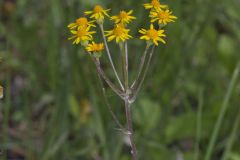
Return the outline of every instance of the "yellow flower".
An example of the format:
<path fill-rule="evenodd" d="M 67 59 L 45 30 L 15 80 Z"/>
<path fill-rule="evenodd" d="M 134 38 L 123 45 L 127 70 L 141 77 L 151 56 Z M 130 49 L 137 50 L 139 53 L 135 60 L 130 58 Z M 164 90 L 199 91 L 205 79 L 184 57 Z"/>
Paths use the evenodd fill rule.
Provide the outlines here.
<path fill-rule="evenodd" d="M 144 39 L 152 43 L 152 42 L 156 45 L 158 46 L 158 41 L 160 41 L 165 44 L 166 43 L 164 39 L 160 38 L 162 37 L 166 37 L 165 33 L 164 35 L 164 30 L 156 30 L 153 25 L 152 23 L 150 26 L 150 29 L 149 30 L 143 29 L 139 30 L 140 33 L 144 35 L 140 37 L 140 39 Z"/>
<path fill-rule="evenodd" d="M 114 20 L 116 24 L 117 23 L 128 24 L 129 23 L 134 19 L 136 19 L 136 17 L 132 16 L 131 15 L 133 11 L 134 10 L 130 10 L 129 12 L 124 11 L 120 11 L 119 15 L 113 16 L 112 15 L 111 20 Z"/>
<path fill-rule="evenodd" d="M 172 12 L 167 9 L 167 10 L 151 11 L 150 14 L 151 19 L 152 17 L 151 22 L 152 22 L 158 21 L 159 24 L 163 24 L 165 25 L 170 22 L 175 22 L 175 19 L 177 19 L 177 17 L 172 15 Z"/>
<path fill-rule="evenodd" d="M 86 48 L 87 51 L 90 52 L 100 52 L 104 50 L 104 45 L 105 44 L 101 43 L 98 44 L 93 41 L 92 44 L 88 44 Z"/>
<path fill-rule="evenodd" d="M 80 42 L 84 42 L 83 43 L 93 39 L 92 34 L 97 33 L 94 31 L 88 31 L 90 30 L 90 26 L 86 27 L 88 28 L 80 28 L 77 30 L 70 30 L 70 31 L 73 35 L 72 37 L 68 38 L 68 40 L 75 39 L 73 42 L 73 44 L 79 44 Z"/>
<path fill-rule="evenodd" d="M 116 24 L 114 28 L 112 28 L 114 29 L 110 31 L 106 31 L 107 34 L 105 35 L 108 36 L 108 41 L 113 41 L 111 40 L 116 39 L 116 42 L 119 43 L 120 41 L 123 42 L 128 39 L 133 37 L 131 36 L 127 33 L 131 30 L 125 28 L 124 26 L 120 24 Z"/>
<path fill-rule="evenodd" d="M 101 7 L 100 5 L 96 5 L 92 11 L 85 11 L 84 13 L 87 15 L 91 15 L 90 18 L 93 18 L 98 21 L 102 21 L 104 18 L 104 16 L 108 16 L 109 17 L 108 13 L 107 12 L 111 9 L 106 9 L 106 10 Z"/>
<path fill-rule="evenodd" d="M 74 23 L 70 23 L 68 26 L 69 29 L 73 29 L 83 27 L 83 28 L 87 28 L 88 26 L 95 27 L 94 23 L 93 25 L 94 21 L 87 21 L 89 20 L 85 17 L 81 17 L 77 19 Z"/>
<path fill-rule="evenodd" d="M 152 0 L 151 3 L 147 3 L 143 4 L 145 9 L 152 9 L 159 10 L 169 7 L 167 5 L 163 5 L 158 1 L 160 0 Z"/>

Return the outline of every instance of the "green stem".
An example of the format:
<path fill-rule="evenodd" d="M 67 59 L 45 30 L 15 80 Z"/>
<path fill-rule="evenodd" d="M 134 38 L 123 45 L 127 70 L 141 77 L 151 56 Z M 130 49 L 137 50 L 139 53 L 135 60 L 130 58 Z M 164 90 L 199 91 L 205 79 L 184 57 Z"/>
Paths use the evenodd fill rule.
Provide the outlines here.
<path fill-rule="evenodd" d="M 209 145 L 208 144 L 207 152 L 205 156 L 205 160 L 210 160 L 213 150 L 214 147 L 216 142 L 217 137 L 225 115 L 228 107 L 229 101 L 233 91 L 235 85 L 237 81 L 237 79 L 239 75 L 240 64 L 238 64 L 233 73 L 230 84 L 229 85 L 227 92 L 225 96 L 224 101 L 221 108 L 220 113 L 218 117 L 217 121 L 215 125 L 214 130 L 211 137 Z"/>

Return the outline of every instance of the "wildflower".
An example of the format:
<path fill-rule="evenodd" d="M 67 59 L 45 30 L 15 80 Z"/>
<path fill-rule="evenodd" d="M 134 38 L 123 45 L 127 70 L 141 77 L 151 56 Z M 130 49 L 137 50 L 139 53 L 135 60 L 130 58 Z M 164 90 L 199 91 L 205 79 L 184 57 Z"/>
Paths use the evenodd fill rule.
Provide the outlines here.
<path fill-rule="evenodd" d="M 72 37 L 68 38 L 68 40 L 75 39 L 73 42 L 73 44 L 79 44 L 81 42 L 82 44 L 86 44 L 88 41 L 93 39 L 92 34 L 97 33 L 94 31 L 88 31 L 90 30 L 90 26 L 86 27 L 88 28 L 80 28 L 77 30 L 70 30 L 70 31 L 73 35 Z"/>
<path fill-rule="evenodd" d="M 116 24 L 117 23 L 128 24 L 129 23 L 134 19 L 136 19 L 136 17 L 132 16 L 131 15 L 133 11 L 134 10 L 130 10 L 129 12 L 124 11 L 120 11 L 119 15 L 113 16 L 112 15 L 111 20 L 114 20 Z"/>
<path fill-rule="evenodd" d="M 159 10 L 169 7 L 167 5 L 163 5 L 158 1 L 160 0 L 152 0 L 151 3 L 147 3 L 143 4 L 145 9 L 150 9 Z"/>
<path fill-rule="evenodd" d="M 98 59 L 99 58 L 101 57 L 102 53 L 102 52 L 104 49 L 104 44 L 102 43 L 98 43 L 98 44 L 93 41 L 92 44 L 88 44 L 86 48 L 87 51 L 91 53 L 92 53 L 93 56 Z"/>
<path fill-rule="evenodd" d="M 85 11 L 86 16 L 87 15 L 91 15 L 90 18 L 95 18 L 93 19 L 97 20 L 98 23 L 102 23 L 102 22 L 104 18 L 104 16 L 110 17 L 109 16 L 107 12 L 111 9 L 106 9 L 106 10 L 101 7 L 100 5 L 96 5 L 92 11 Z"/>
<path fill-rule="evenodd" d="M 83 28 L 87 28 L 88 26 L 95 27 L 94 23 L 93 25 L 94 21 L 87 21 L 89 20 L 85 17 L 81 17 L 77 19 L 74 23 L 70 23 L 68 26 L 69 29 L 73 29 L 83 27 Z"/>
<path fill-rule="evenodd" d="M 92 44 L 88 44 L 86 48 L 87 51 L 90 52 L 100 52 L 104 50 L 104 45 L 105 44 L 101 43 L 98 44 L 93 41 Z"/>
<path fill-rule="evenodd" d="M 150 14 L 151 19 L 152 17 L 151 22 L 153 22 L 158 21 L 158 24 L 163 24 L 165 25 L 170 22 L 174 22 L 177 17 L 172 15 L 172 12 L 167 9 L 167 10 L 151 11 Z"/>
<path fill-rule="evenodd" d="M 143 29 L 139 30 L 140 33 L 144 35 L 139 38 L 142 39 L 148 40 L 146 41 L 151 43 L 149 44 L 153 43 L 158 46 L 158 41 L 160 41 L 165 44 L 166 43 L 164 39 L 160 38 L 162 37 L 166 37 L 165 33 L 164 35 L 164 30 L 156 30 L 153 25 L 152 23 L 150 26 L 150 29 L 149 30 Z"/>
<path fill-rule="evenodd" d="M 119 43 L 120 41 L 123 42 L 128 39 L 133 37 L 131 36 L 127 33 L 131 30 L 125 28 L 123 25 L 119 24 L 118 24 L 112 29 L 114 30 L 106 31 L 107 32 L 106 36 L 108 36 L 108 41 L 113 41 L 111 40 L 116 39 L 116 42 Z"/>

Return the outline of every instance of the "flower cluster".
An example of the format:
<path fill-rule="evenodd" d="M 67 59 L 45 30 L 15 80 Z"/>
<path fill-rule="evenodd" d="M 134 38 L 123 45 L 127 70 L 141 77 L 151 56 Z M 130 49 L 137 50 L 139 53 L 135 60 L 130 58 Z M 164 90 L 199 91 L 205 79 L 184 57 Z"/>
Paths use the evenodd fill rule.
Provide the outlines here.
<path fill-rule="evenodd" d="M 167 5 L 163 5 L 157 0 L 151 0 L 150 3 L 143 4 L 145 9 L 149 10 L 149 21 L 150 25 L 149 29 L 139 29 L 140 34 L 139 38 L 146 41 L 145 48 L 141 57 L 136 78 L 131 83 L 129 77 L 129 71 L 128 40 L 133 38 L 130 34 L 130 30 L 128 27 L 129 23 L 130 23 L 137 18 L 133 14 L 133 10 L 127 10 L 129 11 L 122 10 L 116 15 L 110 16 L 109 13 L 110 9 L 105 9 L 101 6 L 97 5 L 90 11 L 85 11 L 84 16 L 79 18 L 72 23 L 68 25 L 69 30 L 72 35 L 68 40 L 73 40 L 73 44 L 81 44 L 92 57 L 92 59 L 96 66 L 96 68 L 99 78 L 109 86 L 115 94 L 119 96 L 125 103 L 126 116 L 128 128 L 126 130 L 121 124 L 114 113 L 109 106 L 109 109 L 114 119 L 122 130 L 130 133 L 128 134 L 131 146 L 132 159 L 138 160 L 136 147 L 133 140 L 133 131 L 131 123 L 130 105 L 134 102 L 141 88 L 153 56 L 155 46 L 159 46 L 159 42 L 166 44 L 164 38 L 166 37 L 164 27 L 169 23 L 174 21 L 177 17 L 173 16 Z M 121 55 L 120 60 L 121 58 L 121 67 L 117 70 L 113 61 L 111 52 L 107 43 L 114 40 L 119 46 Z M 102 67 L 100 59 L 103 49 L 105 49 L 109 64 L 114 74 L 115 80 L 110 79 Z M 104 43 L 97 43 L 93 36 L 98 30 L 91 30 L 98 27 Z M 104 23 L 107 19 L 112 21 L 113 26 L 111 30 L 105 31 L 104 28 Z M 106 99 L 106 93 L 103 85 L 102 88 Z M 122 73 L 121 78 L 119 75 L 118 70 Z M 116 81 L 118 84 L 113 83 Z"/>
<path fill-rule="evenodd" d="M 149 16 L 151 19 L 151 23 L 150 27 L 148 30 L 144 29 L 139 30 L 140 33 L 143 34 L 140 38 L 145 40 L 149 43 L 147 44 L 151 44 L 153 43 L 158 46 L 158 41 L 163 42 L 161 43 L 165 43 L 167 42 L 162 38 L 167 36 L 164 34 L 165 30 L 161 29 L 163 27 L 168 24 L 166 23 L 173 22 L 174 22 L 175 19 L 177 19 L 177 17 L 172 15 L 172 14 L 171 10 L 170 12 L 167 5 L 164 5 L 159 2 L 159 0 L 152 0 L 151 3 L 148 3 L 144 4 L 144 8 L 151 11 L 150 12 Z M 158 24 L 158 28 L 154 28 L 154 26 L 152 23 L 156 22 L 157 20 Z"/>
<path fill-rule="evenodd" d="M 137 18 L 133 16 L 130 15 L 133 13 L 133 10 L 128 11 L 121 10 L 118 15 L 112 16 L 111 19 L 112 20 L 115 22 L 114 28 L 112 30 L 108 31 L 106 31 L 106 36 L 108 36 L 108 41 L 112 41 L 115 38 L 117 43 L 122 42 L 131 38 L 132 38 L 132 36 L 128 34 L 130 30 L 126 28 L 127 24 L 128 24 L 133 20 Z"/>
<path fill-rule="evenodd" d="M 126 11 L 122 9 L 117 15 L 111 16 L 109 14 L 110 9 L 104 9 L 101 5 L 97 5 L 90 11 L 85 11 L 84 13 L 85 15 L 75 20 L 75 22 L 69 24 L 68 27 L 72 35 L 68 40 L 73 40 L 73 44 L 80 44 L 85 47 L 86 51 L 100 58 L 100 56 L 107 42 L 106 41 L 110 41 L 114 40 L 118 43 L 123 43 L 133 37 L 129 34 L 130 30 L 127 27 L 128 24 L 137 18 L 131 14 L 133 14 L 133 10 Z M 149 10 L 150 25 L 149 29 L 140 29 L 138 33 L 141 33 L 140 39 L 146 40 L 148 45 L 159 45 L 159 42 L 166 43 L 164 39 L 167 36 L 163 33 L 166 31 L 162 28 L 170 22 L 174 22 L 177 18 L 176 16 L 172 15 L 172 13 L 169 9 L 168 6 L 161 3 L 157 0 L 151 0 L 152 2 L 143 4 L 145 9 Z M 96 23 L 98 25 L 102 33 L 104 43 L 95 43 L 93 36 L 96 32 L 91 29 L 96 27 Z M 108 18 L 113 21 L 114 25 L 112 29 L 108 31 L 104 31 L 103 25 L 106 18 Z M 158 27 L 154 27 L 156 22 Z"/>
<path fill-rule="evenodd" d="M 74 39 L 73 42 L 73 44 L 79 44 L 79 43 L 85 47 L 86 51 L 92 54 L 96 57 L 100 57 L 103 49 L 104 49 L 104 47 L 103 43 L 98 43 L 98 44 L 93 41 L 93 34 L 97 33 L 95 32 L 97 31 L 90 31 L 91 29 L 91 27 L 95 27 L 97 26 L 93 23 L 97 22 L 98 24 L 102 24 L 105 16 L 107 16 L 109 17 L 108 13 L 109 9 L 107 10 L 103 9 L 100 5 L 96 5 L 93 9 L 92 11 L 88 11 L 84 12 L 85 14 L 85 16 L 90 15 L 91 21 L 88 20 L 87 17 L 81 17 L 77 19 L 74 23 L 70 23 L 68 26 L 69 29 L 72 34 L 74 34 L 68 39 L 70 40 Z"/>

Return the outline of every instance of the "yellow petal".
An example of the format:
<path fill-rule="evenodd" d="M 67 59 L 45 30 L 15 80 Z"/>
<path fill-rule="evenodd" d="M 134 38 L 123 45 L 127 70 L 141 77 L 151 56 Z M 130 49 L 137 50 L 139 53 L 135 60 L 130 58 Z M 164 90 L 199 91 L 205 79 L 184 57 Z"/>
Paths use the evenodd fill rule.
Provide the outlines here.
<path fill-rule="evenodd" d="M 108 37 L 108 41 L 112 41 L 115 37 L 115 35 L 111 35 L 113 36 Z"/>
<path fill-rule="evenodd" d="M 165 44 L 166 44 L 166 41 L 162 39 L 160 39 L 161 42 Z"/>
<path fill-rule="evenodd" d="M 127 14 L 129 15 L 133 13 L 133 10 L 130 10 Z"/>
<path fill-rule="evenodd" d="M 154 29 L 154 27 L 152 23 L 150 26 L 150 29 Z"/>
<path fill-rule="evenodd" d="M 116 42 L 119 43 L 119 37 L 116 37 Z"/>
<path fill-rule="evenodd" d="M 92 14 L 94 12 L 92 11 L 86 11 L 83 13 L 88 14 Z"/>
<path fill-rule="evenodd" d="M 73 34 L 77 34 L 77 31 L 73 30 L 71 30 L 69 31 Z"/>
<path fill-rule="evenodd" d="M 75 23 L 72 23 L 70 24 L 66 27 L 71 28 L 74 26 L 76 26 L 76 24 Z"/>
<path fill-rule="evenodd" d="M 158 46 L 158 42 L 155 40 L 153 40 L 154 44 L 157 46 Z"/>
<path fill-rule="evenodd" d="M 70 40 L 76 38 L 76 35 L 73 36 L 68 38 L 68 40 Z"/>

